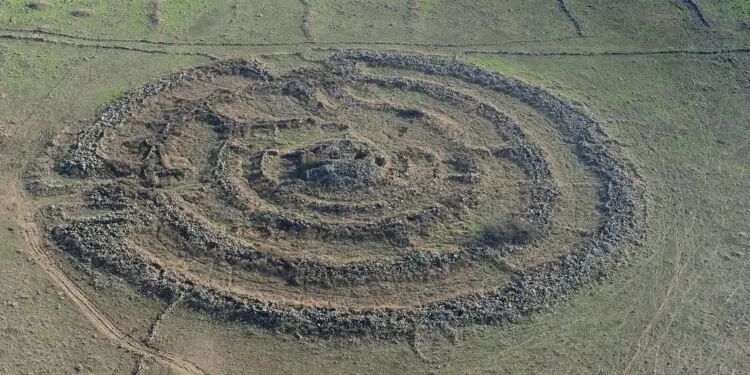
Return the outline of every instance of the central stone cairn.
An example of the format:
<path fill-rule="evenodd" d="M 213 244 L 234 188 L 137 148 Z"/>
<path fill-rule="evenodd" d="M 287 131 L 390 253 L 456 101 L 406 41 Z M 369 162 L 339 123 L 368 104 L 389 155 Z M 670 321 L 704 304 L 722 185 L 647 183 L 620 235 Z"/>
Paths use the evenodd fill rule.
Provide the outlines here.
<path fill-rule="evenodd" d="M 327 189 L 336 188 L 350 189 L 379 183 L 381 175 L 380 168 L 385 164 L 385 156 L 376 156 L 372 149 L 360 142 L 348 139 L 335 139 L 321 142 L 307 148 L 283 155 L 282 158 L 292 161 L 295 169 L 291 175 L 310 183 L 321 184 Z"/>
<path fill-rule="evenodd" d="M 180 296 L 187 306 L 225 320 L 249 323 L 269 330 L 318 337 L 370 337 L 392 339 L 413 335 L 415 328 L 445 325 L 504 324 L 514 322 L 607 275 L 625 257 L 625 246 L 640 235 L 645 215 L 643 192 L 633 170 L 616 154 L 595 122 L 546 92 L 466 64 L 416 55 L 354 53 L 336 55 L 318 66 L 275 76 L 256 63 L 235 59 L 176 73 L 128 93 L 66 147 L 52 151 L 52 170 L 77 181 L 65 187 L 41 173 L 28 175 L 28 189 L 37 195 L 78 192 L 80 198 L 42 210 L 38 217 L 51 247 L 56 247 L 93 272 L 103 271 L 123 278 L 147 295 L 170 300 Z M 550 120 L 551 127 L 584 169 L 590 170 L 599 210 L 590 230 L 577 240 L 559 239 L 555 233 L 560 192 L 544 153 L 513 119 L 468 91 L 474 88 L 523 102 Z M 565 243 L 569 244 L 562 257 L 532 254 Z M 415 77 L 400 76 L 409 70 Z"/>

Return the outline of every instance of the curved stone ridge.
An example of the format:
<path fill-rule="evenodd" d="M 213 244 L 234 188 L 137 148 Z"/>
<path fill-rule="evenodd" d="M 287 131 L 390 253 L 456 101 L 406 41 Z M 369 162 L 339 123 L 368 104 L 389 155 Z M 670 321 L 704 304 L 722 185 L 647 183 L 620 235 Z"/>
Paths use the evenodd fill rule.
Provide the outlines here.
<path fill-rule="evenodd" d="M 54 205 L 46 210 L 52 243 L 79 261 L 125 278 L 146 294 L 169 299 L 179 294 L 190 307 L 212 313 L 219 318 L 248 323 L 270 330 L 319 337 L 371 336 L 381 340 L 409 336 L 416 326 L 506 324 L 542 309 L 608 274 L 623 261 L 627 247 L 641 235 L 646 216 L 644 192 L 632 168 L 618 154 L 595 121 L 541 89 L 468 64 L 419 55 L 370 52 L 336 53 L 324 68 L 295 71 L 286 76 L 274 76 L 255 63 L 242 60 L 226 61 L 175 73 L 126 94 L 77 137 L 70 149 L 58 156 L 56 172 L 93 184 L 85 194 L 86 209 L 97 214 L 79 218 Z M 408 307 L 339 307 L 287 302 L 212 287 L 160 260 L 156 248 L 135 239 L 155 233 L 187 258 L 218 261 L 299 287 L 335 288 L 383 283 L 418 283 L 471 269 L 496 257 L 521 251 L 539 238 L 507 240 L 508 236 L 473 235 L 443 249 L 432 249 L 426 235 L 443 227 L 458 227 L 490 200 L 487 169 L 518 168 L 528 185 L 511 227 L 529 227 L 541 238 L 549 235 L 559 193 L 544 154 L 512 119 L 487 103 L 444 85 L 405 78 L 389 78 L 367 75 L 360 66 L 406 70 L 460 81 L 517 99 L 550 119 L 560 137 L 572 147 L 579 160 L 596 173 L 601 221 L 597 229 L 581 241 L 577 249 L 561 259 L 515 271 L 514 283 L 466 293 Z M 446 124 L 435 114 L 410 105 L 370 100 L 347 93 L 346 85 L 365 85 L 407 93 L 464 108 L 466 113 L 492 125 L 502 146 L 476 150 L 444 135 Z M 432 150 L 404 145 L 387 149 L 363 136 L 356 123 L 346 121 L 350 112 L 362 117 L 374 113 L 400 126 L 398 136 L 426 128 L 445 149 Z M 246 78 L 250 83 L 237 91 L 217 90 L 204 99 L 181 98 L 158 112 L 157 120 L 139 117 L 164 92 L 219 76 Z M 277 252 L 269 243 L 304 245 L 307 240 L 343 249 L 360 246 L 394 250 L 396 255 L 342 262 Z M 207 163 L 201 165 L 173 151 L 193 123 L 208 125 L 217 147 L 208 149 Z M 239 118 L 220 108 L 219 103 L 256 103 L 255 98 L 282 103 L 273 115 Z M 315 134 L 317 141 L 286 145 L 278 142 L 279 134 Z M 203 197 L 214 194 L 227 208 L 211 209 Z M 188 181 L 196 181 L 201 187 L 182 194 Z M 133 135 L 120 135 L 124 123 L 133 127 Z M 320 99 L 321 95 L 336 99 L 335 105 Z"/>

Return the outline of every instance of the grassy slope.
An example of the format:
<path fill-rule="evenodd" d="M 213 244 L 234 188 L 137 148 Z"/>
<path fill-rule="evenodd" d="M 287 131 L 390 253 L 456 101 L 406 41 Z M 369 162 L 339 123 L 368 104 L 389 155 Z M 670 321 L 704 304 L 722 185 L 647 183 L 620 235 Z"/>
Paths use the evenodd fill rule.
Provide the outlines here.
<path fill-rule="evenodd" d="M 750 240 L 740 232 L 749 232 L 750 146 L 747 142 L 750 119 L 750 59 L 746 56 L 698 57 L 677 56 L 607 57 L 471 57 L 471 61 L 511 74 L 580 102 L 624 146 L 647 178 L 653 198 L 652 226 L 646 250 L 620 277 L 524 325 L 466 333 L 457 345 L 417 346 L 427 361 L 421 360 L 406 343 L 353 345 L 302 343 L 279 338 L 245 327 L 208 323 L 192 313 L 180 311 L 166 321 L 157 344 L 202 361 L 208 367 L 236 374 L 250 368 L 272 373 L 418 373 L 427 372 L 464 373 L 623 373 L 733 373 L 748 373 L 746 342 L 750 342 L 748 317 Z M 0 181 L 5 186 L 15 184 L 25 161 L 36 149 L 41 132 L 94 116 L 96 108 L 117 93 L 174 69 L 203 61 L 191 58 L 0 42 L 4 58 L 0 88 Z M 15 226 L 23 203 L 12 190 L 4 190 L 0 210 L 0 309 L 0 372 L 67 373 L 79 362 L 91 373 L 130 373 L 131 356 L 98 336 L 73 305 L 46 290 L 51 286 L 39 269 L 14 250 L 24 248 L 18 234 L 5 228 Z M 148 2 L 75 1 L 55 3 L 50 11 L 31 12 L 16 0 L 3 3 L 0 19 L 8 27 L 37 27 L 43 25 L 62 31 L 98 36 L 260 41 L 304 40 L 298 24 L 302 6 L 293 1 L 283 6 L 270 2 L 241 2 L 234 14 L 230 2 L 215 2 L 207 10 L 201 2 L 167 2 L 165 23 L 161 31 L 150 32 L 147 22 Z M 588 0 L 567 0 L 589 38 L 582 40 L 514 45 L 515 49 L 615 49 L 702 48 L 749 44 L 739 26 L 748 16 L 741 2 L 700 2 L 715 31 L 702 30 L 688 11 L 672 5 Z M 473 42 L 492 37 L 456 34 L 455 25 L 470 23 L 463 14 L 452 15 L 441 1 L 421 1 L 422 12 L 407 41 L 429 37 L 431 41 Z M 326 17 L 314 22 L 320 40 L 392 40 L 401 36 L 393 30 L 345 29 L 329 31 Z M 545 29 L 548 23 L 565 24 L 546 11 L 538 24 L 511 23 L 496 25 L 501 32 L 515 37 Z M 88 19 L 71 18 L 63 7 L 96 9 L 97 15 Z M 445 38 L 430 20 L 436 17 L 455 24 Z M 406 22 L 405 15 L 397 14 L 384 25 Z M 224 50 L 222 56 L 243 55 L 251 51 Z M 522 14 L 531 10 L 519 2 L 513 8 Z M 313 3 L 314 17 L 328 12 Z"/>

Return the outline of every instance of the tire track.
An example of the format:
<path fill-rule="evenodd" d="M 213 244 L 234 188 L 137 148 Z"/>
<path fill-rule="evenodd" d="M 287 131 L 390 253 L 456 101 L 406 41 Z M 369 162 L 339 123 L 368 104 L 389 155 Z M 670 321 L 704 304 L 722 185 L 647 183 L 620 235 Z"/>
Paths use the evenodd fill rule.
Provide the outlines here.
<path fill-rule="evenodd" d="M 750 53 L 750 47 L 742 47 L 738 48 L 709 50 L 689 50 L 685 49 L 640 51 L 596 51 L 588 52 L 584 51 L 568 52 L 564 51 L 558 52 L 535 52 L 496 50 L 464 50 L 459 53 L 466 55 L 528 56 L 535 57 L 566 56 L 588 57 L 605 56 L 641 56 L 664 55 L 709 55 Z M 40 37 L 26 36 L 11 34 L 0 34 L 0 39 L 52 44 L 83 48 L 108 49 L 154 54 L 169 55 L 194 56 L 204 57 L 215 61 L 221 58 L 211 53 L 159 50 L 104 44 L 94 44 L 76 43 Z M 344 42 L 340 43 L 336 42 L 330 43 L 304 42 L 302 43 L 280 44 L 260 44 L 256 46 L 274 46 L 316 44 L 343 44 L 353 46 L 362 44 L 367 45 L 385 45 L 398 46 L 402 45 L 428 47 L 448 47 L 486 46 L 482 44 L 465 45 L 433 44 L 415 44 L 396 42 L 392 43 L 388 42 Z M 328 47 L 313 47 L 312 51 L 341 52 L 342 48 Z M 227 46 L 232 44 L 212 44 L 212 46 Z M 184 44 L 197 46 L 200 44 Z"/>
<path fill-rule="evenodd" d="M 538 57 L 561 56 L 595 57 L 598 56 L 641 56 L 664 55 L 675 55 L 679 54 L 690 55 L 714 55 L 723 54 L 750 53 L 750 47 L 742 47 L 740 48 L 709 50 L 686 50 L 681 49 L 667 50 L 639 51 L 612 51 L 590 52 L 532 52 L 510 51 L 494 51 L 472 50 L 466 50 L 461 53 L 468 55 L 479 55 L 484 54 L 488 55 L 511 56 L 534 56 Z"/>
<path fill-rule="evenodd" d="M 43 37 L 36 37 L 7 34 L 0 34 L 0 39 L 45 43 L 67 46 L 88 48 L 105 49 L 138 52 L 152 54 L 171 55 L 194 56 L 206 57 L 212 60 L 219 60 L 219 57 L 208 53 L 198 52 L 173 51 L 144 49 L 135 47 L 103 44 L 83 44 L 51 39 Z"/>
<path fill-rule="evenodd" d="M 671 296 L 680 283 L 680 278 L 682 274 L 687 267 L 687 263 L 681 265 L 682 255 L 682 249 L 678 248 L 674 258 L 675 264 L 675 274 L 670 280 L 664 296 L 657 310 L 642 331 L 636 344 L 636 351 L 629 361 L 627 365 L 623 371 L 623 375 L 631 374 L 635 363 L 643 351 L 646 344 L 655 324 L 661 317 L 663 315 L 671 301 Z"/>
<path fill-rule="evenodd" d="M 10 28 L 0 27 L 0 31 L 29 34 L 35 34 L 58 37 L 90 42 L 104 43 L 116 42 L 121 43 L 132 43 L 163 46 L 183 46 L 206 47 L 272 47 L 318 45 L 349 45 L 392 46 L 464 48 L 469 47 L 495 47 L 507 44 L 562 41 L 578 39 L 582 37 L 574 36 L 544 39 L 510 40 L 498 43 L 432 43 L 385 41 L 350 42 L 344 41 L 314 41 L 290 42 L 189 42 L 157 41 L 146 39 L 108 38 L 98 38 L 37 29 Z"/>
<path fill-rule="evenodd" d="M 110 38 L 102 38 L 92 37 L 38 29 L 8 28 L 0 27 L 0 31 L 19 33 L 35 34 L 67 38 L 85 41 L 103 43 L 112 42 L 133 43 L 164 46 L 205 46 L 228 47 L 253 47 L 276 46 L 292 46 L 305 44 L 308 42 L 274 42 L 266 43 L 262 42 L 254 43 L 230 42 L 188 42 L 166 41 L 158 41 L 146 39 Z"/>
<path fill-rule="evenodd" d="M 53 281 L 64 291 L 66 295 L 80 307 L 85 317 L 101 332 L 124 348 L 138 354 L 142 357 L 150 357 L 182 374 L 208 374 L 196 365 L 186 360 L 142 343 L 124 332 L 113 322 L 90 300 L 82 289 L 76 285 L 74 281 L 69 278 L 46 253 L 40 241 L 41 236 L 30 214 L 25 219 L 19 220 L 24 238 L 29 246 L 30 254 L 37 263 Z M 140 368 L 138 361 L 136 367 Z"/>
<path fill-rule="evenodd" d="M 661 303 L 644 328 L 635 344 L 635 352 L 628 362 L 622 373 L 624 375 L 628 375 L 633 373 L 636 362 L 640 357 L 650 340 L 655 325 L 662 317 L 668 309 L 670 303 L 676 304 L 676 301 L 672 301 L 672 297 L 682 281 L 682 275 L 690 264 L 685 258 L 684 251 L 688 236 L 686 233 L 694 233 L 694 229 L 696 225 L 697 214 L 693 213 L 689 225 L 685 227 L 685 231 L 679 236 L 676 232 L 674 237 L 675 249 L 675 254 L 671 262 L 673 263 L 673 274 L 669 281 L 664 295 L 661 299 Z M 666 335 L 668 330 L 672 323 L 673 317 L 669 317 L 666 330 L 657 339 L 657 345 Z M 705 179 L 702 188 L 706 189 L 706 183 Z M 681 207 L 684 211 L 685 207 L 683 203 Z"/>

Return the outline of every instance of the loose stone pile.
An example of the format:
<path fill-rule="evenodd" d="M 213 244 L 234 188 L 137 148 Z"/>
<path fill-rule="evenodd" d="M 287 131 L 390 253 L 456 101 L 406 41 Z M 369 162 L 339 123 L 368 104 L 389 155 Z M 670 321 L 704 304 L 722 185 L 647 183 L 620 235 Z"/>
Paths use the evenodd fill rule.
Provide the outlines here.
<path fill-rule="evenodd" d="M 606 275 L 624 260 L 626 247 L 639 236 L 645 219 L 644 194 L 633 170 L 620 158 L 595 121 L 541 89 L 461 62 L 410 54 L 357 52 L 336 54 L 322 67 L 294 71 L 281 77 L 269 73 L 259 64 L 243 60 L 231 60 L 179 72 L 129 92 L 75 139 L 70 148 L 56 157 L 55 172 L 90 184 L 76 209 L 50 207 L 41 215 L 51 243 L 78 261 L 126 279 L 145 294 L 167 299 L 180 295 L 188 306 L 226 320 L 245 322 L 274 331 L 326 338 L 359 336 L 392 339 L 411 335 L 416 326 L 506 324 L 544 308 Z M 519 100 L 550 119 L 561 138 L 597 176 L 601 221 L 598 228 L 565 257 L 516 272 L 513 283 L 402 307 L 384 306 L 364 307 L 295 302 L 211 285 L 196 275 L 173 267 L 161 257 L 181 258 L 196 262 L 224 264 L 236 271 L 260 275 L 260 280 L 280 280 L 289 288 L 323 290 L 393 283 L 418 283 L 464 272 L 493 259 L 518 252 L 551 233 L 559 192 L 542 151 L 515 121 L 488 103 L 438 82 L 366 74 L 365 67 L 411 71 L 430 76 L 454 79 Z M 461 109 L 479 125 L 459 124 L 455 130 L 432 109 L 365 97 L 370 90 L 386 90 Z M 184 98 L 163 104 L 159 97 L 179 88 L 213 81 L 218 77 L 236 77 L 246 82 L 237 91 L 218 89 L 198 99 Z M 515 196 L 496 190 L 498 171 L 516 168 L 523 181 Z M 339 262 L 324 252 L 330 248 L 344 254 L 353 249 L 373 248 L 390 255 Z M 481 126 L 496 138 L 482 149 L 454 136 L 464 128 L 474 130 Z M 515 233 L 492 233 L 467 229 L 465 222 L 512 222 L 492 227 L 494 231 L 520 230 L 535 233 L 532 239 Z M 420 131 L 435 143 L 424 146 L 398 140 Z M 382 118 L 384 136 L 352 119 Z M 509 207 L 512 218 L 491 216 L 494 207 Z M 440 230 L 458 234 L 452 242 L 435 239 Z M 28 186 L 43 190 L 43 183 L 30 179 Z M 239 115 L 225 108 L 249 108 Z M 200 139 L 196 129 L 209 130 Z"/>

